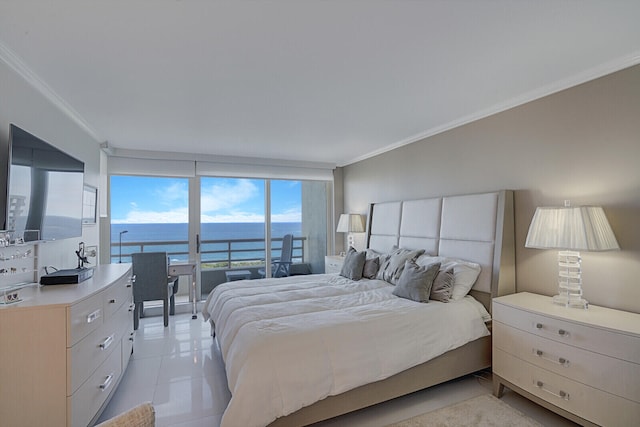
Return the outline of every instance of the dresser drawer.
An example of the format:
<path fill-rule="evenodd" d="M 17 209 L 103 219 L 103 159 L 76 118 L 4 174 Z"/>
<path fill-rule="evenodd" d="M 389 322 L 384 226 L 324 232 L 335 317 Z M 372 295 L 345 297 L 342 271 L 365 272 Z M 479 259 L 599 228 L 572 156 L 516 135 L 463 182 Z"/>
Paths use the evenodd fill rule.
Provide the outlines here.
<path fill-rule="evenodd" d="M 492 314 L 494 320 L 514 327 L 526 332 L 562 343 L 587 350 L 592 351 L 635 363 L 640 363 L 640 338 L 622 333 L 554 318 L 505 305 L 494 303 Z"/>
<path fill-rule="evenodd" d="M 135 338 L 135 331 L 133 328 L 133 314 L 134 306 L 132 301 L 129 307 L 128 312 L 127 323 L 127 327 L 124 328 L 124 332 L 122 338 L 122 368 L 123 372 L 124 372 L 129 362 L 133 349 Z"/>
<path fill-rule="evenodd" d="M 532 364 L 577 381 L 625 398 L 640 403 L 640 365 L 574 347 L 513 328 L 498 321 L 493 321 L 493 345 L 498 348 L 508 353 Z"/>
<path fill-rule="evenodd" d="M 117 384 L 119 378 L 122 372 L 121 363 L 121 344 L 119 340 L 114 345 L 114 349 L 103 364 L 102 363 L 83 385 L 71 396 L 67 400 L 71 416 L 71 423 L 72 427 L 87 426 L 91 420 Z"/>
<path fill-rule="evenodd" d="M 102 325 L 104 314 L 103 293 L 101 292 L 68 307 L 69 327 L 67 334 L 67 346 L 71 347 L 83 338 L 100 327 Z"/>
<path fill-rule="evenodd" d="M 129 276 L 125 276 L 116 283 L 104 291 L 104 315 L 105 319 L 109 319 L 124 303 L 128 303 L 132 297 L 132 288 L 130 278 Z"/>
<path fill-rule="evenodd" d="M 505 352 L 498 348 L 494 347 L 493 356 L 493 369 L 496 374 L 506 379 L 526 391 L 554 405 L 572 413 L 578 414 L 582 417 L 594 423 L 605 426 L 627 426 L 636 425 L 640 417 L 640 404 L 614 396 L 610 394 L 533 365 Z"/>
<path fill-rule="evenodd" d="M 128 312 L 129 304 L 122 304 L 119 311 L 117 312 L 98 329 L 83 339 L 71 348 L 67 349 L 68 356 L 67 358 L 68 370 L 71 374 L 68 379 L 67 395 L 73 394 L 111 353 L 120 341 L 123 333 L 126 329 L 126 323 L 129 317 Z"/>

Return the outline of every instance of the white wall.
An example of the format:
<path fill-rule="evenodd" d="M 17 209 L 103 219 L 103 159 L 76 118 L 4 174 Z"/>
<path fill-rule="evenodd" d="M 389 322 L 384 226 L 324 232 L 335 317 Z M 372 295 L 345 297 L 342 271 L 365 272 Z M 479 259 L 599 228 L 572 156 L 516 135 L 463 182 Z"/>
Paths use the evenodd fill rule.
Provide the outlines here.
<path fill-rule="evenodd" d="M 9 134 L 9 124 L 13 123 L 84 162 L 85 166 L 85 183 L 95 187 L 99 187 L 100 159 L 99 144 L 79 126 L 0 59 L 0 146 L 6 147 Z M 75 268 L 77 264 L 75 252 L 80 241 L 84 241 L 87 246 L 98 245 L 99 239 L 98 227 L 94 225 L 85 225 L 82 238 L 69 239 L 41 244 L 39 249 L 38 262 L 40 266 L 54 266 L 58 268 Z"/>
<path fill-rule="evenodd" d="M 473 193 L 501 189 L 515 189 L 517 290 L 552 295 L 557 293 L 557 273 L 556 252 L 523 248 L 530 221 L 536 207 L 550 205 L 561 206 L 564 199 L 570 199 L 573 205 L 603 205 L 622 250 L 618 252 L 583 253 L 583 285 L 586 299 L 592 303 L 640 313 L 640 152 L 640 66 L 635 66 L 501 113 L 348 166 L 344 168 L 344 211 L 366 214 L 368 202 L 417 198 L 440 195 Z"/>

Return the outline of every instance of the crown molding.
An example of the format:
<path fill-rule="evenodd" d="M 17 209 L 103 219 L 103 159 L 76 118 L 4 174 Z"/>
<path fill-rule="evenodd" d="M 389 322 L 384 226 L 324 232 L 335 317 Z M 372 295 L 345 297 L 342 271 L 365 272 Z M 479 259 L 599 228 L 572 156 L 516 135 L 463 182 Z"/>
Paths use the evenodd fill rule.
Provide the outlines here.
<path fill-rule="evenodd" d="M 104 140 L 94 128 L 70 105 L 49 86 L 34 72 L 28 67 L 22 59 L 4 44 L 0 41 L 0 59 L 37 91 L 93 138 L 99 143 Z"/>
<path fill-rule="evenodd" d="M 452 121 L 440 126 L 435 127 L 379 149 L 337 165 L 342 167 L 365 160 L 401 147 L 427 138 L 478 120 L 510 109 L 561 91 L 627 68 L 640 63 L 640 50 L 633 53 L 599 65 L 576 74 L 568 78 L 553 82 L 540 88 L 530 91 L 509 100 Z"/>

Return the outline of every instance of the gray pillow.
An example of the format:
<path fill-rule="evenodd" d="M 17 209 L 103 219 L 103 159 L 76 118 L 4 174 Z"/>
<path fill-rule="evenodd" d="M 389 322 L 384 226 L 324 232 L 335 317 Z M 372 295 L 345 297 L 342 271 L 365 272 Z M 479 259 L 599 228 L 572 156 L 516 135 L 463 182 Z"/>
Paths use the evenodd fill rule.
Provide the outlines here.
<path fill-rule="evenodd" d="M 380 267 L 376 279 L 384 280 L 395 285 L 403 271 L 406 261 L 413 261 L 425 251 L 423 250 L 411 250 L 398 248 L 384 258 L 381 257 Z"/>
<path fill-rule="evenodd" d="M 446 303 L 449 302 L 453 288 L 454 278 L 454 272 L 453 268 L 446 270 L 440 270 L 435 279 L 432 286 L 430 294 L 430 299 Z"/>
<path fill-rule="evenodd" d="M 365 261 L 366 252 L 357 252 L 352 246 L 347 253 L 341 269 L 340 275 L 344 277 L 348 278 L 352 280 L 359 280 L 362 278 Z"/>
<path fill-rule="evenodd" d="M 365 262 L 362 277 L 370 279 L 375 279 L 379 269 L 380 260 L 378 256 L 374 258 L 366 259 Z"/>
<path fill-rule="evenodd" d="M 433 282 L 440 268 L 440 263 L 436 263 L 423 267 L 418 266 L 412 261 L 406 261 L 404 269 L 393 292 L 394 295 L 418 302 L 425 303 L 429 301 L 430 294 Z"/>

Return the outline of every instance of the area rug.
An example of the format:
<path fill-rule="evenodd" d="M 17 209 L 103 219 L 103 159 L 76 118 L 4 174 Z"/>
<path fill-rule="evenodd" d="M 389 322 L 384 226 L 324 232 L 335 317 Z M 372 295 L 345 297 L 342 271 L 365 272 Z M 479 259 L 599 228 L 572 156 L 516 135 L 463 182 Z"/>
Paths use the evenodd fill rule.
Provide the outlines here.
<path fill-rule="evenodd" d="M 490 394 L 483 395 L 443 408 L 426 413 L 388 426 L 389 427 L 504 427 L 508 426 L 527 427 L 543 427 L 542 425 Z"/>

